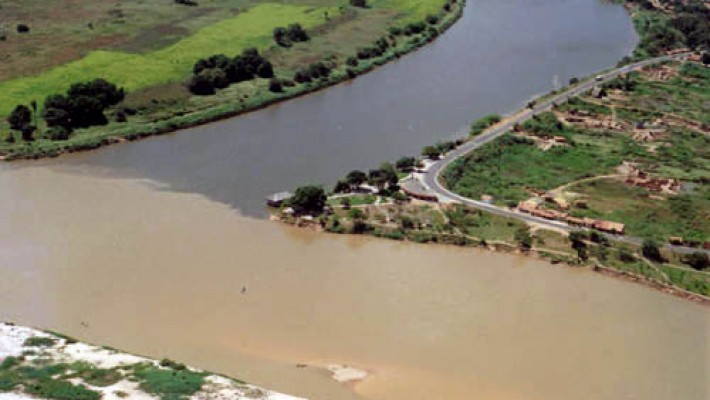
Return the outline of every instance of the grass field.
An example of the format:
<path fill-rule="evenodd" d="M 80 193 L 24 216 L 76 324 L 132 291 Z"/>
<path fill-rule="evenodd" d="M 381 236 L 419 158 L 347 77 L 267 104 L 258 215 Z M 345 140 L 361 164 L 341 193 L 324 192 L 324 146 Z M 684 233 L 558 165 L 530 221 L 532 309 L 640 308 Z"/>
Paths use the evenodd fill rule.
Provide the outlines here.
<path fill-rule="evenodd" d="M 454 191 L 467 197 L 478 199 L 484 194 L 493 195 L 495 203 L 513 205 L 529 196 L 528 188 L 543 190 L 549 190 L 568 182 L 600 174 L 607 174 L 622 161 L 618 155 L 612 156 L 603 154 L 603 146 L 612 146 L 618 153 L 623 151 L 623 139 L 612 140 L 590 137 L 586 138 L 587 143 L 566 147 L 561 147 L 543 151 L 530 142 L 515 140 L 512 136 L 508 135 L 486 145 L 469 156 L 456 161 L 444 172 L 444 179 Z"/>
<path fill-rule="evenodd" d="M 584 183 L 570 187 L 569 190 L 582 196 L 588 203 L 588 209 L 574 211 L 575 215 L 618 221 L 626 224 L 628 234 L 637 237 L 653 237 L 663 240 L 671 236 L 678 236 L 688 240 L 693 240 L 702 242 L 710 240 L 710 186 L 706 185 L 697 186 L 693 191 L 685 194 L 673 196 L 664 196 L 665 200 L 650 198 L 647 190 L 641 188 L 629 186 L 618 180 L 608 179 Z"/>
<path fill-rule="evenodd" d="M 7 159 L 48 157 L 69 151 L 93 149 L 125 138 L 131 140 L 184 128 L 234 115 L 317 90 L 367 72 L 433 40 L 459 18 L 465 3 L 461 0 L 371 0 L 366 8 L 353 7 L 343 0 L 292 0 L 281 2 L 258 0 L 201 0 L 198 7 L 186 7 L 170 1 L 157 3 L 140 0 L 124 0 L 119 3 L 107 0 L 59 0 L 49 3 L 38 0 L 10 0 L 2 6 L 4 21 L 0 28 L 0 36 L 5 33 L 5 41 L 0 40 L 0 92 L 4 94 L 0 106 L 0 157 Z M 210 96 L 193 96 L 185 85 L 192 75 L 192 67 L 198 59 L 222 53 L 232 57 L 249 47 L 256 47 L 273 65 L 278 79 L 292 81 L 295 72 L 317 62 L 326 62 L 333 68 L 329 77 L 303 84 L 287 85 L 282 92 L 270 92 L 268 80 L 258 79 L 234 84 Z M 104 78 L 127 90 L 125 102 L 107 111 L 108 125 L 73 130 L 68 140 L 52 140 L 41 117 L 44 100 L 48 95 L 63 93 L 71 84 L 88 81 L 95 78 Z M 28 104 L 38 103 L 37 128 L 30 140 L 23 140 L 17 131 L 11 131 L 5 117 L 19 104 Z M 311 40 L 281 48 L 273 40 L 273 28 L 298 23 L 307 29 Z M 346 62 L 360 51 L 386 39 L 390 46 L 382 53 L 360 61 L 354 66 Z M 402 28 L 415 21 L 422 21 L 430 14 L 438 15 L 438 19 L 425 22 L 423 31 L 391 34 L 390 27 Z M 26 21 L 33 27 L 30 33 L 19 34 L 7 28 Z M 125 107 L 138 113 L 120 123 L 116 117 L 118 110 Z M 449 2 L 448 13 L 442 8 Z"/>
<path fill-rule="evenodd" d="M 255 7 L 246 12 L 204 28 L 192 35 L 170 46 L 159 50 L 141 54 L 102 50 L 94 51 L 84 58 L 54 68 L 39 75 L 0 82 L 0 90 L 3 94 L 3 100 L 0 104 L 0 115 L 7 115 L 16 104 L 26 104 L 33 100 L 41 103 L 47 95 L 64 92 L 72 83 L 101 77 L 123 87 L 128 91 L 182 80 L 188 75 L 195 61 L 200 58 L 220 53 L 235 55 L 247 47 L 266 48 L 272 44 L 272 31 L 276 27 L 298 22 L 307 28 L 315 26 L 324 22 L 323 12 L 328 11 L 335 14 L 335 9 L 331 8 L 273 4 L 266 3 Z"/>

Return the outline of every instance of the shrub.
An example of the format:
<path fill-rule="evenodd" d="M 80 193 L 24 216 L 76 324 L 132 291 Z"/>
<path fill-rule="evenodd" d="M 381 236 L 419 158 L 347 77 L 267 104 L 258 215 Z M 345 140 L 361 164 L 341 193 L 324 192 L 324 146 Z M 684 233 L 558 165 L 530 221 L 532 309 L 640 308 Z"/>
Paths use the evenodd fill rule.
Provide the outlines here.
<path fill-rule="evenodd" d="M 32 112 L 29 107 L 23 105 L 19 105 L 15 107 L 15 108 L 7 119 L 11 129 L 21 131 L 26 126 L 30 124 L 32 119 Z"/>
<path fill-rule="evenodd" d="M 188 84 L 188 88 L 190 92 L 196 95 L 212 95 L 216 93 L 215 88 L 213 84 L 211 79 L 203 71 L 198 74 L 193 76 Z"/>
<path fill-rule="evenodd" d="M 439 17 L 435 15 L 431 14 L 430 14 L 426 16 L 426 22 L 431 25 L 434 25 L 438 23 L 439 21 Z"/>
<path fill-rule="evenodd" d="M 308 33 L 303 28 L 300 24 L 296 23 L 290 25 L 286 28 L 282 27 L 278 27 L 274 29 L 273 34 L 274 41 L 280 46 L 285 47 L 290 47 L 293 43 L 300 42 L 304 42 L 310 40 Z"/>
<path fill-rule="evenodd" d="M 283 92 L 283 86 L 281 81 L 277 78 L 272 78 L 269 82 L 269 90 L 272 92 Z"/>
<path fill-rule="evenodd" d="M 659 246 L 655 240 L 651 239 L 644 239 L 642 246 L 642 253 L 644 257 L 652 261 L 658 262 L 662 262 L 664 261 L 663 257 L 660 252 Z"/>
<path fill-rule="evenodd" d="M 710 259 L 707 254 L 702 252 L 697 251 L 683 258 L 683 262 L 695 269 L 701 271 L 707 269 L 710 265 Z"/>
<path fill-rule="evenodd" d="M 625 248 L 621 248 L 618 253 L 618 259 L 623 262 L 626 263 L 630 263 L 636 261 L 636 257 L 630 252 L 626 249 Z"/>
<path fill-rule="evenodd" d="M 472 136 L 476 136 L 480 134 L 490 127 L 497 123 L 501 121 L 500 115 L 496 114 L 490 114 L 481 118 L 472 124 L 470 134 Z"/>
<path fill-rule="evenodd" d="M 33 336 L 35 337 L 30 337 L 25 340 L 23 344 L 24 346 L 33 347 L 48 347 L 53 346 L 56 342 L 56 340 L 50 337 Z"/>
<path fill-rule="evenodd" d="M 368 7 L 367 2 L 366 0 L 350 0 L 349 4 L 355 7 L 365 8 Z"/>
<path fill-rule="evenodd" d="M 54 126 L 46 131 L 45 136 L 47 139 L 57 141 L 63 141 L 68 140 L 72 132 L 67 128 L 63 126 Z"/>
<path fill-rule="evenodd" d="M 438 160 L 441 154 L 441 152 L 434 146 L 425 146 L 422 151 L 422 155 L 430 159 L 431 160 Z"/>
<path fill-rule="evenodd" d="M 395 164 L 396 168 L 402 171 L 403 171 L 407 172 L 412 170 L 416 164 L 416 159 L 413 157 L 401 157 Z"/>
<path fill-rule="evenodd" d="M 20 33 L 28 33 L 30 32 L 30 28 L 28 25 L 24 24 L 18 24 L 16 28 L 17 32 Z"/>

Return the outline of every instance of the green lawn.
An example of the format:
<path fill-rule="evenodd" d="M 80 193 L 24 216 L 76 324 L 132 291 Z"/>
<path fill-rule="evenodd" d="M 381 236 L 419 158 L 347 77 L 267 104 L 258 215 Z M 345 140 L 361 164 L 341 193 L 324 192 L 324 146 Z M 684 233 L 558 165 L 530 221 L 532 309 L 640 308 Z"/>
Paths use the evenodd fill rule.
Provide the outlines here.
<path fill-rule="evenodd" d="M 33 100 L 41 104 L 47 95 L 63 92 L 73 83 L 101 77 L 123 87 L 129 91 L 176 81 L 183 79 L 190 73 L 192 66 L 197 59 L 215 54 L 222 53 L 232 56 L 240 53 L 242 49 L 249 47 L 265 48 L 273 44 L 272 33 L 274 28 L 298 22 L 307 28 L 322 24 L 324 20 L 323 12 L 328 11 L 333 15 L 337 12 L 335 8 L 267 3 L 258 5 L 239 15 L 204 28 L 194 34 L 172 45 L 156 51 L 140 54 L 101 50 L 93 51 L 84 58 L 51 69 L 35 76 L 0 82 L 0 90 L 4 101 L 0 103 L 0 115 L 7 115 L 18 104 L 26 104 Z"/>
<path fill-rule="evenodd" d="M 440 0 L 370 0 L 369 3 L 376 7 L 395 9 L 407 14 L 407 20 L 423 20 L 427 15 L 431 14 L 435 15 L 441 12 L 444 2 Z"/>

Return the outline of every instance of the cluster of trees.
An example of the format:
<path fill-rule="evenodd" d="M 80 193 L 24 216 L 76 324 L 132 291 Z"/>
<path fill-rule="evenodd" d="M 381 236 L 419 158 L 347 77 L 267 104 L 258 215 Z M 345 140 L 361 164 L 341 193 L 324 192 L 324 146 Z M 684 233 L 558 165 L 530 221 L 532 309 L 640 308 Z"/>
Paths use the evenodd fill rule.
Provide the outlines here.
<path fill-rule="evenodd" d="M 308 214 L 315 215 L 321 214 L 323 211 L 327 201 L 327 197 L 323 188 L 319 186 L 311 185 L 298 187 L 293 197 L 289 200 L 287 205 L 293 208 L 294 212 L 300 215 Z"/>
<path fill-rule="evenodd" d="M 386 38 L 383 37 L 376 40 L 372 46 L 370 46 L 358 49 L 356 54 L 358 59 L 363 60 L 378 57 L 384 54 L 390 46 L 390 44 Z"/>
<path fill-rule="evenodd" d="M 108 108 L 122 102 L 125 96 L 124 90 L 103 79 L 97 79 L 89 82 L 73 84 L 65 95 L 57 94 L 48 96 L 45 100 L 44 105 L 43 117 L 48 127 L 47 138 L 54 140 L 66 140 L 74 129 L 106 124 L 108 121 L 103 112 Z M 37 105 L 34 101 L 29 107 L 25 105 L 18 105 L 9 116 L 8 121 L 12 129 L 21 132 L 23 140 L 28 141 L 33 140 L 33 134 L 36 130 L 36 124 L 32 114 L 37 115 Z"/>
<path fill-rule="evenodd" d="M 311 81 L 327 77 L 331 74 L 332 67 L 323 62 L 319 61 L 311 64 L 306 67 L 297 70 L 294 76 L 294 81 L 301 83 L 311 82 Z"/>
<path fill-rule="evenodd" d="M 680 47 L 687 47 L 695 49 L 710 49 L 710 11 L 703 0 L 693 0 L 687 1 L 671 0 L 662 2 L 671 6 L 674 11 L 673 16 L 660 15 L 655 18 L 646 19 L 642 28 L 642 40 L 640 46 L 651 54 L 658 54 L 665 50 Z M 644 10 L 655 10 L 654 6 L 649 0 L 632 0 Z"/>
<path fill-rule="evenodd" d="M 335 186 L 334 193 L 349 193 L 357 190 L 358 187 L 366 183 L 376 187 L 380 190 L 389 189 L 396 187 L 399 180 L 396 167 L 390 163 L 386 162 L 381 165 L 380 168 L 371 170 L 367 173 L 359 170 L 354 170 L 348 173 L 345 178 L 338 181 Z"/>
<path fill-rule="evenodd" d="M 501 116 L 497 114 L 490 114 L 485 116 L 474 122 L 471 126 L 470 135 L 472 136 L 476 136 L 482 133 L 487 129 L 497 123 L 501 121 Z"/>
<path fill-rule="evenodd" d="M 310 38 L 308 34 L 302 26 L 298 23 L 294 23 L 289 25 L 288 27 L 278 27 L 274 29 L 273 34 L 274 41 L 280 46 L 285 47 L 289 47 L 298 42 L 304 42 L 310 40 Z"/>
<path fill-rule="evenodd" d="M 269 61 L 259 54 L 258 50 L 254 48 L 248 48 L 234 58 L 230 58 L 222 54 L 212 56 L 206 59 L 201 59 L 196 62 L 193 67 L 193 75 L 188 84 L 188 88 L 193 94 L 202 95 L 211 95 L 215 93 L 217 89 L 222 89 L 227 87 L 231 84 L 254 79 L 255 77 L 266 78 L 274 78 L 273 64 Z"/>
<path fill-rule="evenodd" d="M 463 143 L 463 140 L 458 140 L 456 141 L 448 141 L 440 142 L 432 146 L 427 146 L 422 149 L 421 155 L 431 160 L 438 160 L 442 154 L 444 154 L 454 149 Z"/>

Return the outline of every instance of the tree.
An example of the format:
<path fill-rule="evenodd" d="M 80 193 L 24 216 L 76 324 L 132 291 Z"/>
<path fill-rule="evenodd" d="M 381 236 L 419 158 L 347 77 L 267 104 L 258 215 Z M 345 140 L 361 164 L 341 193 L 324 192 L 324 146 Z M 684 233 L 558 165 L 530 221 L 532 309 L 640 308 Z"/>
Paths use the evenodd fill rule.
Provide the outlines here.
<path fill-rule="evenodd" d="M 588 257 L 587 245 L 585 241 L 587 238 L 586 232 L 582 231 L 574 231 L 569 234 L 569 239 L 571 243 L 571 247 L 577 252 L 579 259 L 586 261 Z"/>
<path fill-rule="evenodd" d="M 289 204 L 297 214 L 320 214 L 322 212 L 327 200 L 324 190 L 319 186 L 309 185 L 300 187 L 297 189 L 294 195 L 290 200 Z"/>
<path fill-rule="evenodd" d="M 193 75 L 188 85 L 190 92 L 196 95 L 212 95 L 216 93 L 213 83 L 209 76 L 205 72 L 208 70 L 204 70 L 197 74 L 198 75 Z"/>
<path fill-rule="evenodd" d="M 403 157 L 398 160 L 397 161 L 395 165 L 397 169 L 407 172 L 412 170 L 415 167 L 416 163 L 416 159 L 413 157 Z"/>
<path fill-rule="evenodd" d="M 660 252 L 659 245 L 655 240 L 651 239 L 645 239 L 642 244 L 642 255 L 649 260 L 657 262 L 664 262 L 664 259 Z"/>
<path fill-rule="evenodd" d="M 358 170 L 354 170 L 350 172 L 349 172 L 346 177 L 345 179 L 347 183 L 351 185 L 352 187 L 356 187 L 361 185 L 367 181 L 367 175 L 362 171 Z"/>
<path fill-rule="evenodd" d="M 520 248 L 524 250 L 528 250 L 532 248 L 533 238 L 529 226 L 525 226 L 520 228 L 515 232 L 514 236 L 514 240 L 519 244 Z"/>
<path fill-rule="evenodd" d="M 380 169 L 369 170 L 368 177 L 368 183 L 371 185 L 376 187 L 381 191 L 388 183 L 388 177 L 386 172 Z"/>
<path fill-rule="evenodd" d="M 15 108 L 7 119 L 7 121 L 10 125 L 11 129 L 21 131 L 27 126 L 31 124 L 32 118 L 32 113 L 29 107 L 23 105 L 19 105 L 15 107 Z"/>
<path fill-rule="evenodd" d="M 440 156 L 440 151 L 434 146 L 426 146 L 422 151 L 422 155 L 432 160 L 438 160 Z"/>
<path fill-rule="evenodd" d="M 710 63 L 710 52 L 704 52 L 702 56 L 702 63 L 705 65 L 709 65 Z"/>
<path fill-rule="evenodd" d="M 587 247 L 585 241 L 587 237 L 586 233 L 583 231 L 576 231 L 570 232 L 568 239 L 569 239 L 571 243 L 571 247 L 576 250 L 583 247 Z"/>
<path fill-rule="evenodd" d="M 701 271 L 707 269 L 710 265 L 710 259 L 707 254 L 699 251 L 696 251 L 689 255 L 684 258 L 683 262 L 687 264 L 693 268 Z"/>
<path fill-rule="evenodd" d="M 260 78 L 264 78 L 266 79 L 275 77 L 274 76 L 273 66 L 271 62 L 265 60 L 259 64 L 256 69 L 256 76 L 257 74 Z"/>
<path fill-rule="evenodd" d="M 350 5 L 354 6 L 355 7 L 366 8 L 367 6 L 367 1 L 365 0 L 350 0 Z"/>
<path fill-rule="evenodd" d="M 338 181 L 333 189 L 334 193 L 345 193 L 350 192 L 351 188 L 350 184 L 347 181 L 343 180 L 338 180 Z"/>
<path fill-rule="evenodd" d="M 124 90 L 109 82 L 104 79 L 99 78 L 89 82 L 79 83 L 73 84 L 68 91 L 67 94 L 69 98 L 84 97 L 94 98 L 99 101 L 101 105 L 104 109 L 117 104 L 124 100 L 125 94 Z"/>

